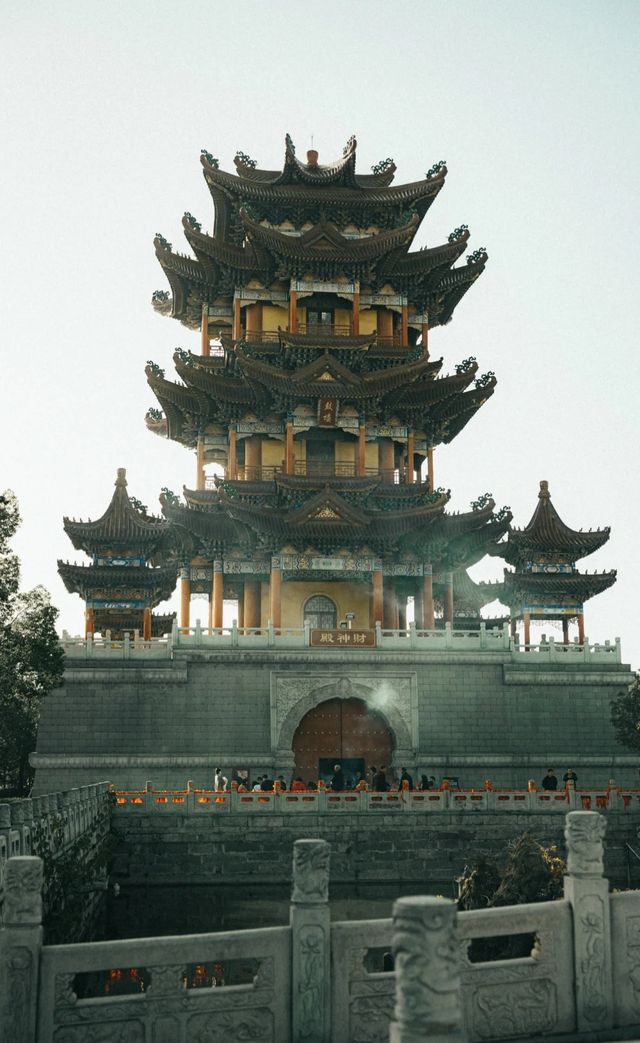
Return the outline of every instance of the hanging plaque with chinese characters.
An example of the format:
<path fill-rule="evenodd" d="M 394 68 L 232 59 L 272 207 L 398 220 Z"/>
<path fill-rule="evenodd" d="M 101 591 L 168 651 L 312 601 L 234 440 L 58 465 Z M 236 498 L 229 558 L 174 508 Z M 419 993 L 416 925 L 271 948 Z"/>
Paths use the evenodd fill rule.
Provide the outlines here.
<path fill-rule="evenodd" d="M 374 630 L 337 629 L 311 629 L 310 634 L 310 646 L 315 647 L 327 646 L 334 647 L 375 647 L 376 637 Z"/>
<path fill-rule="evenodd" d="M 318 421 L 320 426 L 335 426 L 337 418 L 337 400 L 333 398 L 326 398 L 324 397 L 319 400 L 319 410 Z"/>

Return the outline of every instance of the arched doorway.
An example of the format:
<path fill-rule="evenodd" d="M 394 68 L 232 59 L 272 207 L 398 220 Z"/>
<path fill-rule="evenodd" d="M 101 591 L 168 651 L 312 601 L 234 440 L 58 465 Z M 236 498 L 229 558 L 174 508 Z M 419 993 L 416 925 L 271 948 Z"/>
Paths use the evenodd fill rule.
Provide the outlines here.
<path fill-rule="evenodd" d="M 391 764 L 394 747 L 394 737 L 381 715 L 370 709 L 363 700 L 356 698 L 334 698 L 320 703 L 306 714 L 296 729 L 293 740 L 293 751 L 295 759 L 295 775 L 300 775 L 305 782 L 330 775 L 334 764 L 341 761 L 346 778 L 353 777 L 357 771 L 374 765 L 378 766 Z"/>
<path fill-rule="evenodd" d="M 303 625 L 308 624 L 311 629 L 335 629 L 337 625 L 337 612 L 335 603 L 328 597 L 324 595 L 315 595 L 307 600 L 304 607 Z"/>

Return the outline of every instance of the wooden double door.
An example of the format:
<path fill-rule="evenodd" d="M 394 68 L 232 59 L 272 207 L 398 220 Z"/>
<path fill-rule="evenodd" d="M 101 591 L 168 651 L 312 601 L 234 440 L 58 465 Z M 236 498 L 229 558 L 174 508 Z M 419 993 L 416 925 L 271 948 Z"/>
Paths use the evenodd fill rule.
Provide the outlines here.
<path fill-rule="evenodd" d="M 343 699 L 335 698 L 318 705 L 303 718 L 294 735 L 293 750 L 296 765 L 294 775 L 301 776 L 304 782 L 325 776 L 328 762 L 342 763 L 345 776 L 351 778 L 362 763 L 366 769 L 372 766 L 390 765 L 394 747 L 393 736 L 383 718 L 368 707 L 364 701 L 356 698 Z"/>

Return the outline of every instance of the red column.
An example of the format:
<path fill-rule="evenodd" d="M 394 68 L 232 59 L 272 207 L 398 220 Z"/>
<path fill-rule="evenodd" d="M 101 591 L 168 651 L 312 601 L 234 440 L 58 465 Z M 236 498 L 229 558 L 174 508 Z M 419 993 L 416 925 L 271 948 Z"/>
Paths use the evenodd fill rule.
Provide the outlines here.
<path fill-rule="evenodd" d="M 579 644 L 583 645 L 585 642 L 584 619 L 584 615 L 582 611 L 580 611 L 577 616 L 578 630 L 578 636 Z"/>
<path fill-rule="evenodd" d="M 152 611 L 150 607 L 145 607 L 143 613 L 143 640 L 147 641 L 151 640 L 152 632 Z"/>
<path fill-rule="evenodd" d="M 272 556 L 271 561 L 270 592 L 270 614 L 273 627 L 278 630 L 281 626 L 281 562 L 279 556 Z"/>
<path fill-rule="evenodd" d="M 214 629 L 218 629 L 222 627 L 223 623 L 223 580 L 222 561 L 218 560 L 214 560 L 213 565 L 213 584 L 212 589 L 213 611 L 213 625 Z"/>
<path fill-rule="evenodd" d="M 433 595 L 433 577 L 431 564 L 424 564 L 423 569 L 423 616 L 422 625 L 423 629 L 435 629 L 435 615 Z"/>
<path fill-rule="evenodd" d="M 372 607 L 372 618 L 370 622 L 372 628 L 376 622 L 383 623 L 384 593 L 383 573 L 381 569 L 374 569 L 372 576 L 372 586 L 373 590 Z"/>
<path fill-rule="evenodd" d="M 446 577 L 444 616 L 445 622 L 453 623 L 454 613 L 453 590 L 453 576 L 452 572 L 447 572 Z"/>

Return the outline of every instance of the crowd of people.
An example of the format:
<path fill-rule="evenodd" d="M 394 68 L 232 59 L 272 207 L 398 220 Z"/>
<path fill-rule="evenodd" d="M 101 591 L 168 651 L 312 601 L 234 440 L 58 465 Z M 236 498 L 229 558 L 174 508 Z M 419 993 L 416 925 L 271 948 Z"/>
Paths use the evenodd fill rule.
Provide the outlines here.
<path fill-rule="evenodd" d="M 323 783 L 326 788 L 335 792 L 354 791 L 384 792 L 403 789 L 421 791 L 441 789 L 460 788 L 457 777 L 444 777 L 438 785 L 435 775 L 422 774 L 415 785 L 413 777 L 403 765 L 398 777 L 385 764 L 379 768 L 373 765 L 365 772 L 358 771 L 353 775 L 344 772 L 341 764 L 335 763 L 332 776 Z M 296 792 L 318 790 L 318 782 L 313 780 L 304 781 L 300 775 L 292 777 L 288 783 L 283 775 L 261 774 L 251 781 L 247 772 L 232 772 L 231 781 L 224 775 L 221 768 L 216 768 L 214 778 L 214 791 L 225 791 L 235 784 L 239 792 L 271 792 L 275 790 Z M 553 768 L 549 768 L 541 783 L 541 789 L 549 791 L 559 790 L 559 780 Z M 563 790 L 571 783 L 576 789 L 578 780 L 577 773 L 569 767 L 562 777 Z M 486 782 L 484 788 L 493 788 Z"/>

